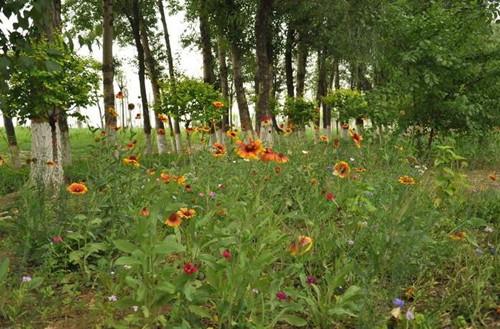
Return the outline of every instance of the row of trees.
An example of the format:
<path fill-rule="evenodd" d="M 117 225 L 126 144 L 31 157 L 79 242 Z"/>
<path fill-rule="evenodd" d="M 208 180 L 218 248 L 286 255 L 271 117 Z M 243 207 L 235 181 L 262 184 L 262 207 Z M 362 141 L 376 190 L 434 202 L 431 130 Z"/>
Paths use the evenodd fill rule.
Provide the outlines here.
<path fill-rule="evenodd" d="M 136 49 L 147 154 L 153 149 L 150 109 L 168 116 L 154 116 L 158 153 L 166 151 L 165 123 L 172 134 L 172 150 L 181 151 L 181 122 L 187 128 L 192 121 L 203 121 L 214 132 L 229 129 L 229 107 L 234 95 L 238 108 L 241 130 L 270 141 L 273 130 L 281 132 L 276 115 L 276 104 L 286 98 L 286 113 L 293 122 L 293 109 L 306 109 L 306 113 L 295 122 L 311 122 L 316 129 L 321 126 L 328 134 L 332 120 L 332 108 L 349 101 L 351 106 L 364 109 L 376 125 L 397 124 L 401 128 L 417 125 L 426 128 L 430 143 L 437 132 L 483 130 L 499 124 L 500 82 L 498 75 L 500 55 L 499 32 L 493 23 L 500 16 L 500 9 L 494 2 L 471 0 L 453 2 L 442 0 L 427 2 L 416 0 L 363 0 L 354 2 L 331 0 L 203 0 L 167 1 L 168 11 L 183 11 L 191 28 L 185 40 L 186 46 L 198 46 L 203 56 L 203 86 L 178 77 L 171 48 L 164 4 L 161 0 L 83 0 L 41 0 L 33 1 L 7 0 L 1 9 L 2 14 L 17 16 L 16 30 L 0 35 L 0 70 L 3 76 L 1 105 L 11 146 L 16 142 L 10 119 L 14 116 L 31 120 L 33 136 L 32 162 L 32 178 L 55 186 L 62 182 L 64 155 L 69 155 L 66 116 L 74 105 L 84 106 L 92 102 L 90 91 L 97 81 L 93 64 L 74 55 L 73 40 L 90 47 L 100 42 L 102 51 L 102 75 L 106 132 L 112 142 L 117 126 L 115 103 L 113 43 L 134 45 Z M 154 99 L 148 100 L 146 93 L 146 76 L 151 84 Z M 255 104 L 255 121 L 250 120 L 249 101 Z M 272 120 L 272 129 L 262 129 L 262 123 Z M 221 100 L 227 106 L 213 107 L 214 100 Z M 187 96 L 197 100 L 198 104 L 188 103 Z M 305 95 L 313 95 L 313 101 L 304 100 Z M 342 87 L 349 87 L 352 91 L 336 91 Z M 319 108 L 321 116 L 309 113 Z M 47 170 L 46 163 L 56 163 Z"/>

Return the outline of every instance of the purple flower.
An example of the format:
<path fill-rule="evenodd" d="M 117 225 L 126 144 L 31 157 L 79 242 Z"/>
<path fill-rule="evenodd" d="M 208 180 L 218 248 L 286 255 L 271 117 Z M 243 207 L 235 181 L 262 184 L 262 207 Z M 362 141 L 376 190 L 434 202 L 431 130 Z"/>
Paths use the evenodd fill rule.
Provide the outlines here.
<path fill-rule="evenodd" d="M 211 198 L 215 198 L 216 197 L 216 193 L 212 191 L 209 193 L 209 195 Z"/>
<path fill-rule="evenodd" d="M 107 297 L 108 301 L 112 302 L 116 302 L 118 299 L 116 295 L 112 295 Z"/>
<path fill-rule="evenodd" d="M 284 291 L 279 291 L 276 293 L 276 297 L 279 301 L 283 301 L 286 300 L 288 296 L 287 295 Z"/>
<path fill-rule="evenodd" d="M 316 284 L 317 280 L 314 276 L 310 275 L 311 276 L 308 276 L 306 281 L 307 283 L 307 284 L 311 285 Z"/>
<path fill-rule="evenodd" d="M 396 307 L 400 307 L 400 308 L 404 307 L 404 303 L 405 305 L 404 301 L 398 298 L 395 298 L 392 303 L 394 303 L 392 304 Z"/>
<path fill-rule="evenodd" d="M 413 311 L 412 309 L 408 309 L 405 315 L 406 319 L 409 321 L 414 320 L 415 316 Z"/>
<path fill-rule="evenodd" d="M 24 283 L 32 281 L 32 277 L 30 276 L 22 276 L 22 282 L 26 282 Z"/>

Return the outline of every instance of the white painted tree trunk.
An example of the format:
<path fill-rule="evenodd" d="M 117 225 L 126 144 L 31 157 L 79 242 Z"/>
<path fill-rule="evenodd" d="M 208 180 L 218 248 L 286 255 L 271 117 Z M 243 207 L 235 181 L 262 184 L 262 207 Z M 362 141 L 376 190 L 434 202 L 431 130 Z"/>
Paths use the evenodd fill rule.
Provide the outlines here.
<path fill-rule="evenodd" d="M 212 145 L 218 142 L 217 135 L 215 131 L 211 134 L 210 135 L 210 145 Z"/>
<path fill-rule="evenodd" d="M 219 129 L 216 131 L 217 135 L 217 139 L 221 144 L 225 145 L 225 134 L 224 130 L 220 129 Z"/>
<path fill-rule="evenodd" d="M 51 125 L 46 121 L 32 120 L 31 124 L 32 136 L 31 157 L 32 159 L 30 177 L 31 182 L 39 186 L 49 189 L 57 189 L 62 185 L 63 181 L 62 151 L 60 130 L 57 124 L 55 124 L 55 131 L 52 131 Z"/>
<path fill-rule="evenodd" d="M 261 127 L 260 134 L 260 138 L 266 147 L 272 147 L 273 145 L 272 125 L 266 125 L 268 126 L 262 125 Z"/>
<path fill-rule="evenodd" d="M 157 131 L 157 142 L 158 154 L 162 154 L 166 153 L 167 148 L 165 134 L 159 134 Z"/>

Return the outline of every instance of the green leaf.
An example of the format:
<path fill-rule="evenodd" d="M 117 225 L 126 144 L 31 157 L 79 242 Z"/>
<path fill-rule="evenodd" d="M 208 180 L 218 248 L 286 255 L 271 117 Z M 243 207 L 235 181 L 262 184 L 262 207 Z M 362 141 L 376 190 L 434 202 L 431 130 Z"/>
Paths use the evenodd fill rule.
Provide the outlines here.
<path fill-rule="evenodd" d="M 5 257 L 0 264 L 0 282 L 6 279 L 9 268 L 9 258 Z"/>
<path fill-rule="evenodd" d="M 174 294 L 176 290 L 176 287 L 172 284 L 168 282 L 163 282 L 157 286 L 157 289 L 162 292 L 164 292 L 170 294 Z"/>
<path fill-rule="evenodd" d="M 136 265 L 140 265 L 142 264 L 141 261 L 135 258 L 126 256 L 124 256 L 119 258 L 115 261 L 115 265 L 119 266 L 122 265 L 126 265 L 131 266 Z"/>
<path fill-rule="evenodd" d="M 307 321 L 300 317 L 294 315 L 286 314 L 285 314 L 280 317 L 280 321 L 282 321 L 286 322 L 291 325 L 295 326 L 302 327 L 306 326 L 308 324 Z"/>
<path fill-rule="evenodd" d="M 202 318 L 211 318 L 211 316 L 209 312 L 204 308 L 199 306 L 193 305 L 191 305 L 187 308 L 194 314 Z"/>
<path fill-rule="evenodd" d="M 154 249 L 153 247 L 153 252 L 158 255 L 164 255 L 176 252 L 181 252 L 185 250 L 185 249 L 186 248 L 176 241 L 176 237 L 174 235 L 170 235 L 163 241 L 155 245 Z"/>
<path fill-rule="evenodd" d="M 128 241 L 124 240 L 115 240 L 113 242 L 116 248 L 122 252 L 131 253 L 138 249 L 135 245 Z"/>

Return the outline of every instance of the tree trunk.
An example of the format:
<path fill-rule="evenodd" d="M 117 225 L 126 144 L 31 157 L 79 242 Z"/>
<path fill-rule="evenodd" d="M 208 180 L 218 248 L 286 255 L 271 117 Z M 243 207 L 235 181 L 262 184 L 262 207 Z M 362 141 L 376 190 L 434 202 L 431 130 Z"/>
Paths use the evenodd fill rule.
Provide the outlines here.
<path fill-rule="evenodd" d="M 199 5 L 199 18 L 200 40 L 202 50 L 203 64 L 203 74 L 204 82 L 213 86 L 215 86 L 216 78 L 214 72 L 214 61 L 212 51 L 212 45 L 210 33 L 210 27 L 208 17 L 208 13 L 206 7 L 206 0 L 200 0 Z"/>
<path fill-rule="evenodd" d="M 132 16 L 128 17 L 132 28 L 133 34 L 138 56 L 139 68 L 139 81 L 141 97 L 142 108 L 143 114 L 143 120 L 146 145 L 145 154 L 152 154 L 151 127 L 149 112 L 149 107 L 147 99 L 146 87 L 145 80 L 145 66 L 144 49 L 141 41 L 140 30 L 140 17 L 141 17 L 139 5 L 139 0 L 132 0 Z"/>
<path fill-rule="evenodd" d="M 330 134 L 331 118 L 331 109 L 323 103 L 323 99 L 327 94 L 328 90 L 327 69 L 327 63 L 326 52 L 326 50 L 318 51 L 318 74 L 317 97 L 317 102 L 321 107 L 323 111 L 323 127 L 324 133 L 328 135 Z"/>
<path fill-rule="evenodd" d="M 157 2 L 160 14 L 162 25 L 164 31 L 164 35 L 167 52 L 167 59 L 170 82 L 172 86 L 172 91 L 175 95 L 176 87 L 176 79 L 172 53 L 169 35 L 168 29 L 166 21 L 166 17 L 162 0 L 158 0 Z M 175 152 L 181 152 L 181 145 L 180 126 L 177 119 L 175 122 L 175 129 L 171 118 L 169 115 L 169 128 L 171 132 L 172 140 L 172 146 Z"/>
<path fill-rule="evenodd" d="M 255 26 L 256 42 L 257 72 L 257 80 L 258 90 L 256 106 L 256 113 L 260 113 L 261 117 L 257 117 L 257 122 L 256 126 L 257 134 L 260 135 L 261 139 L 269 144 L 272 144 L 272 122 L 271 120 L 261 129 L 263 123 L 263 119 L 270 119 L 271 115 L 270 103 L 272 87 L 272 4 L 272 0 L 260 0 L 257 9 Z"/>
<path fill-rule="evenodd" d="M 339 61 L 338 59 L 334 59 L 333 65 L 334 75 L 334 84 L 335 90 L 339 90 L 340 88 L 340 76 Z"/>
<path fill-rule="evenodd" d="M 297 97 L 304 97 L 305 86 L 305 82 L 307 66 L 308 52 L 308 48 L 302 35 L 298 46 L 297 65 L 297 76 L 296 93 Z"/>
<path fill-rule="evenodd" d="M 151 51 L 148 38 L 146 26 L 144 25 L 144 21 L 141 16 L 141 40 L 144 47 L 145 64 L 147 69 L 151 84 L 153 93 L 154 107 L 158 105 L 160 101 L 160 90 L 158 68 L 157 63 Z M 155 117 L 156 131 L 158 154 L 164 154 L 166 150 L 165 128 L 164 123 L 160 120 L 155 111 Z"/>
<path fill-rule="evenodd" d="M 103 63 L 102 67 L 103 79 L 104 108 L 105 114 L 104 113 L 105 120 L 106 132 L 109 138 L 113 139 L 115 134 L 115 129 L 117 125 L 117 118 L 115 108 L 114 87 L 113 83 L 114 79 L 113 52 L 113 0 L 103 0 Z"/>
<path fill-rule="evenodd" d="M 293 64 L 293 49 L 295 33 L 294 29 L 289 26 L 287 32 L 286 36 L 285 51 L 285 71 L 287 91 L 287 97 L 295 97 L 294 90 Z"/>
<path fill-rule="evenodd" d="M 3 114 L 3 118 L 9 149 L 11 157 L 11 162 L 14 168 L 20 168 L 21 164 L 19 156 L 19 147 L 18 147 L 16 135 L 15 130 L 13 123 L 12 118 L 8 117 L 7 115 Z"/>
<path fill-rule="evenodd" d="M 59 127 L 53 115 L 50 120 L 43 118 L 33 118 L 31 121 L 32 143 L 31 148 L 31 162 L 30 181 L 38 186 L 57 191 L 60 186 L 63 182 L 63 171 L 61 153 L 61 139 Z"/>
<path fill-rule="evenodd" d="M 234 42 L 231 46 L 231 52 L 233 71 L 233 76 L 236 95 L 240 119 L 241 128 L 243 132 L 253 135 L 253 130 L 246 96 L 244 86 L 244 80 L 242 72 L 241 53 L 240 49 Z"/>
<path fill-rule="evenodd" d="M 221 92 L 225 102 L 229 102 L 229 92 L 228 71 L 226 57 L 227 57 L 225 44 L 223 44 L 223 41 L 220 37 L 218 40 L 218 60 L 219 64 L 220 84 Z M 229 114 L 227 109 L 223 114 L 223 118 L 221 128 L 220 136 L 222 137 L 220 139 L 223 143 L 225 132 L 229 126 Z M 228 107 L 229 109 L 229 104 L 226 104 Z"/>
<path fill-rule="evenodd" d="M 61 136 L 62 159 L 62 163 L 64 166 L 72 164 L 72 158 L 70 141 L 69 132 L 69 127 L 67 119 L 67 115 L 63 112 L 60 112 L 57 119 L 58 120 L 58 124 Z"/>

